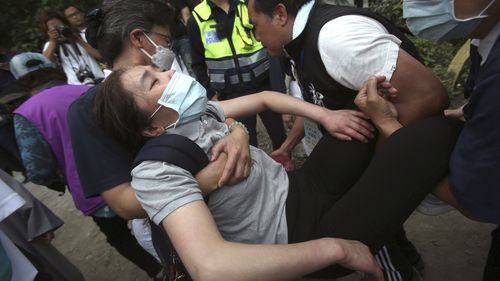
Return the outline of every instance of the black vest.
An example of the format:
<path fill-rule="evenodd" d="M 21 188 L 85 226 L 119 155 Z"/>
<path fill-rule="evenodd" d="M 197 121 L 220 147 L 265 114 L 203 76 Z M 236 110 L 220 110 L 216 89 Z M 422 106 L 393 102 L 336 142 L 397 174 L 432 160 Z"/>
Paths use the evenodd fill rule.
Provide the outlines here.
<path fill-rule="evenodd" d="M 285 50 L 295 63 L 299 81 L 304 99 L 309 102 L 334 110 L 343 109 L 356 109 L 354 101 L 357 91 L 345 87 L 332 78 L 328 73 L 322 61 L 318 48 L 318 39 L 321 28 L 328 22 L 336 18 L 347 15 L 360 15 L 372 18 L 381 23 L 389 32 L 397 37 L 402 41 L 401 48 L 418 60 L 422 61 L 414 45 L 403 33 L 400 29 L 381 16 L 374 13 L 368 10 L 345 6 L 338 6 L 327 4 L 322 4 L 316 3 L 312 9 L 306 27 L 300 36 L 285 46 Z"/>

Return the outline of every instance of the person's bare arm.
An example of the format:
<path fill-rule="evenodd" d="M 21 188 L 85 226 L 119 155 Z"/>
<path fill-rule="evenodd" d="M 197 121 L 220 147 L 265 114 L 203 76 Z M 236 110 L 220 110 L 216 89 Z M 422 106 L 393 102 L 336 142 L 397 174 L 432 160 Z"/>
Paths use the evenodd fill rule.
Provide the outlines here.
<path fill-rule="evenodd" d="M 100 194 L 106 202 L 116 214 L 125 219 L 130 219 L 146 217 L 147 215 L 141 206 L 135 195 L 135 193 L 129 182 L 126 182 L 112 188 Z M 203 195 L 207 195 L 223 185 L 218 185 L 218 184 L 228 160 L 226 153 L 220 153 L 219 157 L 210 163 L 195 176 L 202 191 Z M 236 180 L 232 178 L 228 184 L 234 183 L 231 180 Z M 239 182 L 241 179 L 237 178 Z"/>
<path fill-rule="evenodd" d="M 229 242 L 225 241 L 219 233 L 208 209 L 203 201 L 195 201 L 179 208 L 162 220 L 162 224 L 192 278 L 200 281 L 211 280 L 237 280 L 241 281 L 250 280 L 291 280 L 333 264 L 338 263 L 346 267 L 367 272 L 373 276 L 375 280 L 382 281 L 383 277 L 380 269 L 366 246 L 358 242 L 339 239 L 325 238 L 295 244 L 281 245 L 251 245 Z"/>
<path fill-rule="evenodd" d="M 52 61 L 55 61 L 55 53 L 57 49 L 58 46 L 57 39 L 59 35 L 58 31 L 55 29 L 53 29 L 49 31 L 48 32 L 49 41 L 47 45 L 44 49 L 42 53 L 43 55 Z"/>
<path fill-rule="evenodd" d="M 188 6 L 185 7 L 180 10 L 181 22 L 185 25 L 183 26 L 187 26 L 187 23 L 190 17 L 191 17 L 191 13 Z"/>
<path fill-rule="evenodd" d="M 109 206 L 116 214 L 125 219 L 143 218 L 147 216 L 146 212 L 144 211 L 136 197 L 135 193 L 130 184 L 130 182 L 126 182 L 105 191 L 100 194 Z"/>
<path fill-rule="evenodd" d="M 443 110 L 448 106 L 449 102 L 447 94 L 445 89 L 437 77 L 427 68 L 402 49 L 400 48 L 397 61 L 397 67 L 390 80 L 390 82 L 399 92 L 398 96 L 390 100 L 395 106 L 399 114 L 398 121 L 403 125 L 431 116 L 442 114 Z"/>
<path fill-rule="evenodd" d="M 289 157 L 293 149 L 301 140 L 304 136 L 304 128 L 303 121 L 302 117 L 297 116 L 290 131 L 288 132 L 287 137 L 280 147 L 276 150 L 271 153 L 270 155 L 283 155 Z"/>
<path fill-rule="evenodd" d="M 333 111 L 304 101 L 303 100 L 280 93 L 268 91 L 258 93 L 220 102 L 226 116 L 237 118 L 252 115 L 267 110 L 271 110 L 280 113 L 288 113 L 309 118 L 319 123 L 333 136 L 343 140 L 350 140 L 355 139 L 365 142 L 374 135 L 372 135 L 373 127 L 364 119 L 369 119 L 364 113 L 353 110 L 337 110 Z"/>
<path fill-rule="evenodd" d="M 373 76 L 368 79 L 357 95 L 354 102 L 358 107 L 370 117 L 380 133 L 382 138 L 386 138 L 403 126 L 398 119 L 398 112 L 394 104 L 384 98 L 384 93 L 380 91 L 383 83 L 388 88 L 393 88 L 390 83 L 385 82 L 385 76 Z"/>
<path fill-rule="evenodd" d="M 229 135 L 218 141 L 211 149 L 212 157 L 210 160 L 212 162 L 218 159 L 218 158 L 221 153 L 225 153 L 227 157 L 222 174 L 218 182 L 218 186 L 223 186 L 227 184 L 234 184 L 246 178 L 250 172 L 251 159 L 249 149 L 249 137 L 247 131 L 239 126 L 233 126 L 233 127 Z M 229 125 L 233 123 L 234 119 L 228 118 L 225 122 Z"/>
<path fill-rule="evenodd" d="M 211 162 L 204 168 L 195 175 L 195 178 L 199 185 L 202 192 L 203 196 L 205 196 L 219 188 L 219 181 L 222 176 L 227 160 L 227 156 L 225 153 L 221 153 L 217 158 L 217 159 Z M 234 183 L 230 180 L 228 184 Z"/>
<path fill-rule="evenodd" d="M 102 58 L 102 57 L 99 51 L 94 48 L 84 40 L 78 35 L 75 35 L 76 39 L 78 44 L 84 48 L 93 58 L 97 60 L 101 60 Z"/>

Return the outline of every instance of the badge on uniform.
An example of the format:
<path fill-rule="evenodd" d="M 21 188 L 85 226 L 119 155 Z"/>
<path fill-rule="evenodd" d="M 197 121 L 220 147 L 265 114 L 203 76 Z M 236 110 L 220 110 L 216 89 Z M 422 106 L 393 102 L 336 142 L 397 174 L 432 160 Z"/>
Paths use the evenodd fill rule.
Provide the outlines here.
<path fill-rule="evenodd" d="M 216 30 L 212 30 L 204 32 L 204 35 L 206 43 L 208 44 L 221 42 L 221 41 L 217 35 L 217 34 Z"/>

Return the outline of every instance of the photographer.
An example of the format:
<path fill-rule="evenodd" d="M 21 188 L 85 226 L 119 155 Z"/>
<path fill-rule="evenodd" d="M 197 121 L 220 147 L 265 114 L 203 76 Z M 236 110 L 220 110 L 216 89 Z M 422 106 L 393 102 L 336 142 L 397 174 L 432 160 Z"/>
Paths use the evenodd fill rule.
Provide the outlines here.
<path fill-rule="evenodd" d="M 60 10 L 63 15 L 64 15 L 71 27 L 79 32 L 81 37 L 86 41 L 85 38 L 86 25 L 84 12 L 74 4 L 70 3 L 69 3 L 65 5 L 60 9 Z M 101 58 L 97 58 L 95 59 L 99 59 Z"/>
<path fill-rule="evenodd" d="M 43 55 L 53 61 L 58 61 L 68 78 L 67 84 L 80 84 L 93 85 L 100 81 L 105 76 L 95 59 L 100 59 L 100 55 L 98 51 L 93 48 L 84 40 L 80 37 L 79 32 L 75 31 L 69 27 L 67 20 L 62 16 L 55 12 L 49 11 L 41 13 L 40 20 L 40 28 L 48 37 L 49 41 L 45 43 L 43 50 Z"/>

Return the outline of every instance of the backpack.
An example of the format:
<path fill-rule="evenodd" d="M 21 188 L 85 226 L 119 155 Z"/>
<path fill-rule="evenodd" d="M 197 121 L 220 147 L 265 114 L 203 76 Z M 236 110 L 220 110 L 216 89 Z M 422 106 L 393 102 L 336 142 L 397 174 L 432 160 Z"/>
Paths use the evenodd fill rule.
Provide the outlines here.
<path fill-rule="evenodd" d="M 188 171 L 193 175 L 197 173 L 209 163 L 209 159 L 203 150 L 195 143 L 186 137 L 180 135 L 170 134 L 164 134 L 160 136 L 150 139 L 140 150 L 133 163 L 133 169 L 144 161 L 153 160 L 167 162 L 182 168 Z M 151 234 L 154 247 L 159 257 L 165 273 L 167 280 L 192 280 L 175 250 L 167 234 L 164 229 L 149 220 L 151 228 Z"/>

